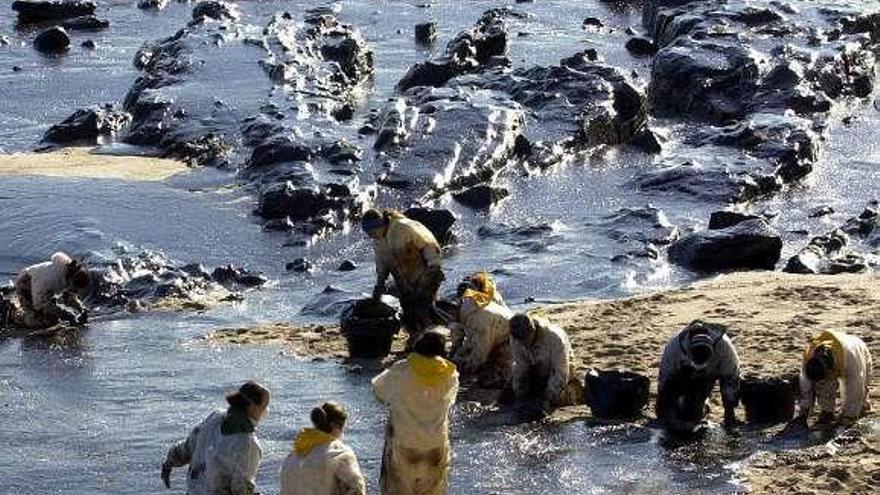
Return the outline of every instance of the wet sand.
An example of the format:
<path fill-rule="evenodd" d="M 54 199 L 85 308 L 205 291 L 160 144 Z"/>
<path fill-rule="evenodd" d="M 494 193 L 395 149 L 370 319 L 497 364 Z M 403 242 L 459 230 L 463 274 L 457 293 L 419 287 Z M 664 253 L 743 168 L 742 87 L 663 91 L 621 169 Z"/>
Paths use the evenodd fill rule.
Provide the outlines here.
<path fill-rule="evenodd" d="M 97 154 L 92 153 L 93 148 L 66 148 L 44 153 L 21 153 L 0 155 L 0 176 L 38 176 L 72 178 L 116 179 L 131 181 L 160 181 L 189 170 L 185 163 L 175 160 L 138 156 L 124 156 Z"/>
<path fill-rule="evenodd" d="M 663 346 L 672 335 L 689 322 L 698 318 L 727 325 L 740 354 L 743 373 L 780 376 L 797 374 L 803 349 L 810 335 L 826 328 L 837 329 L 862 336 L 874 356 L 880 356 L 880 293 L 876 289 L 879 278 L 875 275 L 804 276 L 772 272 L 756 272 L 723 276 L 691 287 L 608 301 L 577 301 L 541 309 L 551 320 L 564 326 L 570 335 L 579 374 L 591 367 L 602 369 L 627 369 L 651 376 L 653 390 Z M 880 428 L 875 420 L 876 415 L 862 420 L 857 428 L 862 434 L 855 439 L 790 450 L 774 454 L 762 452 L 745 462 L 742 474 L 755 493 L 778 493 L 783 490 L 798 493 L 821 493 L 833 490 L 849 493 L 867 493 L 880 488 Z M 283 344 L 304 357 L 346 357 L 345 341 L 338 328 L 331 326 L 298 327 L 281 322 L 244 328 L 218 330 L 208 337 L 215 342 L 239 344 Z M 880 411 L 880 391 L 875 384 L 871 396 L 873 411 Z M 720 396 L 716 391 L 712 398 L 712 409 L 715 416 L 721 412 Z M 873 381 L 878 384 L 878 368 L 874 369 Z M 394 345 L 400 350 L 404 340 L 399 339 Z"/>

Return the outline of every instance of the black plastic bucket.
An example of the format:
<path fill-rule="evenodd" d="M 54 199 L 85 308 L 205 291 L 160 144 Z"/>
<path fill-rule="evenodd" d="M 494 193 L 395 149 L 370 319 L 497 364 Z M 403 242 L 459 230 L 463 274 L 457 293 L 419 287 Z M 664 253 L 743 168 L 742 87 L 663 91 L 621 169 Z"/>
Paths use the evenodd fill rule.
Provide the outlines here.
<path fill-rule="evenodd" d="M 639 416 L 648 403 L 650 388 L 650 379 L 643 375 L 626 371 L 611 371 L 589 370 L 585 377 L 585 387 L 584 394 L 585 402 L 590 408 L 594 417 L 605 418 L 631 418 Z"/>
<path fill-rule="evenodd" d="M 793 378 L 765 377 L 747 376 L 742 379 L 740 386 L 740 398 L 745 410 L 746 420 L 751 424 L 775 424 L 789 422 L 794 417 L 796 389 Z"/>
<path fill-rule="evenodd" d="M 394 336 L 400 330 L 400 320 L 398 312 L 395 308 L 374 299 L 363 299 L 354 303 L 343 311 L 340 323 L 342 333 L 346 337 L 350 357 L 364 359 L 379 359 L 387 356 L 390 352 Z"/>

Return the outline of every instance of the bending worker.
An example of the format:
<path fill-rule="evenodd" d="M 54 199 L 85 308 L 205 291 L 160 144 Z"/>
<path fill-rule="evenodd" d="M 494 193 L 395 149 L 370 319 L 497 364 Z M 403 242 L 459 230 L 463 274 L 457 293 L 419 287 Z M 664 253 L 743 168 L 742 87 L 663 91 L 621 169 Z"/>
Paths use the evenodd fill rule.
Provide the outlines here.
<path fill-rule="evenodd" d="M 414 352 L 373 379 L 372 383 L 374 394 L 379 401 L 388 407 L 390 416 L 386 431 L 380 480 L 380 494 L 385 495 L 441 495 L 446 493 L 448 472 L 451 459 L 451 450 L 448 432 L 448 416 L 457 394 L 459 384 L 458 373 L 454 365 L 443 358 L 445 354 L 445 337 L 440 333 L 429 329 L 416 343 Z"/>
<path fill-rule="evenodd" d="M 348 416 L 342 406 L 334 402 L 328 402 L 311 410 L 312 428 L 303 428 L 295 439 L 293 452 L 288 455 L 281 472 L 281 495 L 365 495 L 365 483 L 353 450 L 342 442 L 343 430 Z"/>
<path fill-rule="evenodd" d="M 707 401 L 716 383 L 720 382 L 721 393 L 724 410 L 724 427 L 729 430 L 737 425 L 735 410 L 739 401 L 740 368 L 736 349 L 722 326 L 697 320 L 688 325 L 670 340 L 664 351 L 660 366 L 656 410 L 657 418 L 670 429 L 681 431 L 694 431 L 703 421 L 708 411 Z"/>
<path fill-rule="evenodd" d="M 441 249 L 433 234 L 421 223 L 407 218 L 400 213 L 388 210 L 381 212 L 372 208 L 363 215 L 362 228 L 373 241 L 377 278 L 373 293 L 374 297 L 379 298 L 386 290 L 386 281 L 389 275 L 393 275 L 402 308 L 402 323 L 410 334 L 409 349 L 423 331 L 434 323 L 433 304 L 444 277 L 441 264 Z"/>
<path fill-rule="evenodd" d="M 577 402 L 578 391 L 573 382 L 571 370 L 572 352 L 568 337 L 562 328 L 544 319 L 521 313 L 512 317 L 510 324 L 511 343 L 513 358 L 513 367 L 512 386 L 516 400 L 520 402 L 536 402 L 546 412 L 554 408 L 571 405 Z"/>
<path fill-rule="evenodd" d="M 170 488 L 170 477 L 172 468 L 188 465 L 187 484 L 187 495 L 213 495 L 218 494 L 241 495 L 252 495 L 256 494 L 255 479 L 262 456 L 262 451 L 255 434 L 255 427 L 266 414 L 270 398 L 269 390 L 254 382 L 246 382 L 237 391 L 227 395 L 228 411 L 215 411 L 191 431 L 188 437 L 171 448 L 162 466 L 161 476 L 166 488 Z"/>
<path fill-rule="evenodd" d="M 463 374 L 476 375 L 480 386 L 488 388 L 504 388 L 510 382 L 511 376 L 512 359 L 510 347 L 510 320 L 513 314 L 504 302 L 492 278 L 485 271 L 469 276 L 459 287 L 458 293 L 460 300 L 457 322 L 449 327 L 453 335 L 453 360 Z"/>
<path fill-rule="evenodd" d="M 76 293 L 89 287 L 91 278 L 87 267 L 82 263 L 72 259 L 64 253 L 54 253 L 50 261 L 37 264 L 25 268 L 16 279 L 14 286 L 21 312 L 17 318 L 19 325 L 30 328 L 45 328 L 56 324 L 63 319 L 72 324 L 84 324 L 87 314 Z M 65 310 L 56 303 L 56 296 L 62 296 L 64 305 L 69 307 L 71 311 Z"/>
<path fill-rule="evenodd" d="M 805 351 L 803 364 L 800 376 L 801 400 L 799 414 L 793 423 L 805 426 L 813 408 L 814 402 L 818 400 L 820 412 L 819 423 L 829 423 L 834 420 L 839 383 L 843 382 L 843 406 L 840 420 L 845 424 L 851 424 L 871 409 L 868 401 L 870 380 L 872 372 L 872 358 L 865 343 L 858 337 L 835 331 L 825 331 L 813 338 Z"/>

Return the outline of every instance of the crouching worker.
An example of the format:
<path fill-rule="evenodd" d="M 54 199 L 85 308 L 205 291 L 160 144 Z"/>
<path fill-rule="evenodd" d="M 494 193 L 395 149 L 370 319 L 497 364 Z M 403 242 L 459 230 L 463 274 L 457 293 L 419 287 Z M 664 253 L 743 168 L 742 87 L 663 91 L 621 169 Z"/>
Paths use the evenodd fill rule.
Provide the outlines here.
<path fill-rule="evenodd" d="M 171 448 L 162 466 L 161 476 L 166 488 L 170 488 L 171 469 L 188 465 L 187 495 L 213 495 L 218 494 L 241 495 L 252 495 L 256 493 L 255 479 L 262 456 L 262 451 L 255 434 L 255 427 L 266 414 L 270 398 L 269 390 L 254 382 L 246 382 L 237 391 L 227 395 L 228 411 L 215 411 L 191 431 L 188 437 Z"/>
<path fill-rule="evenodd" d="M 365 495 L 365 483 L 354 452 L 342 442 L 343 431 L 347 416 L 342 406 L 334 402 L 327 402 L 311 411 L 312 428 L 305 428 L 300 431 L 294 443 L 294 450 L 288 456 L 281 471 L 281 495 Z"/>
<path fill-rule="evenodd" d="M 390 414 L 386 432 L 380 480 L 380 493 L 384 495 L 441 495 L 446 493 L 448 472 L 451 459 L 451 450 L 448 432 L 448 420 L 449 410 L 455 401 L 459 386 L 458 373 L 454 365 L 445 359 L 445 338 L 441 333 L 429 330 L 416 342 L 414 350 L 406 360 L 401 360 L 372 380 L 374 394 L 381 403 L 388 407 Z"/>
<path fill-rule="evenodd" d="M 515 398 L 518 402 L 537 405 L 543 412 L 548 412 L 555 408 L 576 404 L 582 391 L 571 370 L 572 352 L 568 336 L 562 328 L 543 319 L 526 314 L 515 314 L 510 321 L 511 347 L 514 361 L 513 366 L 512 387 Z"/>
<path fill-rule="evenodd" d="M 89 287 L 91 279 L 88 269 L 83 263 L 71 259 L 68 255 L 59 252 L 53 255 L 50 261 L 30 266 L 24 269 L 17 278 L 14 285 L 16 297 L 20 310 L 14 319 L 18 325 L 28 328 L 45 328 L 64 321 L 73 325 L 85 324 L 88 314 L 79 299 L 77 293 Z"/>
<path fill-rule="evenodd" d="M 457 289 L 460 300 L 457 322 L 449 326 L 453 336 L 453 360 L 462 374 L 476 376 L 480 386 L 487 388 L 504 388 L 511 381 L 512 357 L 510 347 L 510 329 L 509 322 L 513 314 L 505 304 L 492 278 L 487 273 L 483 272 L 468 277 Z"/>
<path fill-rule="evenodd" d="M 696 431 L 703 423 L 708 411 L 707 401 L 716 383 L 720 382 L 721 393 L 724 410 L 724 428 L 733 433 L 737 425 L 735 410 L 739 402 L 739 392 L 740 372 L 738 354 L 723 326 L 695 320 L 671 339 L 664 350 L 659 371 L 656 416 L 667 429 L 684 433 Z"/>
<path fill-rule="evenodd" d="M 380 297 L 386 290 L 386 284 L 389 274 L 393 276 L 398 293 L 403 314 L 402 323 L 409 333 L 410 337 L 407 348 L 411 350 L 413 344 L 424 330 L 435 323 L 433 305 L 440 286 L 444 279 L 442 268 L 441 249 L 433 234 L 422 224 L 406 217 L 400 213 L 388 210 L 381 212 L 372 208 L 363 215 L 362 228 L 373 241 L 377 278 L 373 293 L 374 298 Z"/>
<path fill-rule="evenodd" d="M 839 385 L 843 383 L 841 422 L 846 425 L 854 423 L 861 416 L 869 412 L 870 406 L 868 401 L 870 380 L 872 372 L 872 358 L 865 343 L 858 337 L 835 331 L 824 331 L 813 339 L 805 350 L 803 364 L 800 375 L 801 401 L 798 415 L 793 421 L 793 426 L 805 426 L 814 406 L 814 402 L 818 401 L 820 410 L 819 423 L 827 424 L 834 420 Z"/>

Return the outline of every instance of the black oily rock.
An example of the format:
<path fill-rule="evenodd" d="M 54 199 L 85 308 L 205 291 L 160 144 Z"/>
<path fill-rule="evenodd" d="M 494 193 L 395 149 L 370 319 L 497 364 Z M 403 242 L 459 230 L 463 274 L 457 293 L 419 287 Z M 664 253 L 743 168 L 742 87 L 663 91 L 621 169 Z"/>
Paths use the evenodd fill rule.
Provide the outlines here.
<path fill-rule="evenodd" d="M 669 250 L 669 257 L 672 262 L 698 272 L 707 273 L 743 269 L 759 269 L 772 270 L 780 258 L 782 246 L 782 241 L 778 233 L 763 219 L 745 221 L 724 229 L 703 231 L 686 236 L 672 245 Z"/>
<path fill-rule="evenodd" d="M 61 24 L 63 28 L 73 31 L 96 31 L 109 28 L 110 24 L 107 20 L 98 18 L 94 16 L 82 16 L 67 20 L 66 20 Z"/>
<path fill-rule="evenodd" d="M 298 161 L 310 161 L 313 155 L 313 151 L 306 145 L 294 141 L 290 138 L 286 137 L 277 137 L 255 147 L 248 163 L 248 167 L 257 167 L 276 163 Z"/>
<path fill-rule="evenodd" d="M 858 273 L 867 271 L 869 267 L 865 259 L 861 255 L 848 251 L 849 237 L 846 233 L 839 229 L 824 235 L 815 237 L 800 251 L 789 259 L 783 271 L 790 273 L 807 274 L 822 274 L 833 275 L 843 273 Z"/>
<path fill-rule="evenodd" d="M 601 418 L 632 418 L 638 416 L 647 405 L 649 400 L 650 381 L 648 377 L 633 372 L 621 371 L 602 371 L 591 369 L 585 375 L 585 402 L 591 409 L 593 416 Z"/>
<path fill-rule="evenodd" d="M 584 27 L 596 28 L 600 28 L 604 27 L 604 23 L 599 19 L 595 17 L 587 17 L 583 22 Z"/>
<path fill-rule="evenodd" d="M 415 31 L 415 38 L 418 43 L 426 45 L 432 44 L 437 39 L 437 34 L 436 23 L 432 22 L 416 24 L 414 31 Z"/>
<path fill-rule="evenodd" d="M 69 49 L 70 39 L 66 31 L 62 27 L 54 26 L 40 33 L 33 42 L 34 46 L 38 51 L 49 54 L 56 54 L 65 52 Z"/>
<path fill-rule="evenodd" d="M 60 143 L 79 142 L 89 142 L 94 143 L 99 136 L 115 134 L 130 122 L 131 117 L 128 113 L 117 109 L 111 105 L 106 105 L 102 107 L 95 107 L 77 110 L 70 116 L 60 123 L 52 126 L 46 133 L 43 139 L 50 142 Z"/>
<path fill-rule="evenodd" d="M 290 272 L 299 273 L 303 273 L 311 271 L 313 267 L 312 263 L 308 261 L 303 258 L 298 258 L 293 261 L 289 263 L 285 266 L 285 269 Z"/>
<path fill-rule="evenodd" d="M 630 53 L 636 56 L 650 56 L 656 54 L 658 50 L 657 47 L 653 41 L 644 37 L 633 37 L 626 42 L 625 47 Z"/>
<path fill-rule="evenodd" d="M 33 23 L 50 21 L 85 16 L 93 14 L 97 6 L 94 1 L 71 0 L 33 1 L 29 0 L 17 0 L 12 3 L 11 8 L 18 13 L 18 21 L 21 23 Z"/>
<path fill-rule="evenodd" d="M 220 21 L 225 20 L 236 20 L 239 16 L 236 6 L 228 2 L 222 1 L 211 0 L 200 2 L 193 8 L 192 15 L 193 21 L 199 21 L 205 18 L 209 18 Z"/>
<path fill-rule="evenodd" d="M 635 134 L 630 142 L 630 144 L 646 153 L 654 154 L 662 152 L 663 148 L 663 143 L 661 139 L 656 133 L 645 126 Z"/>
<path fill-rule="evenodd" d="M 289 217 L 284 217 L 282 218 L 277 218 L 266 221 L 263 225 L 263 229 L 267 231 L 291 231 L 296 227 Z"/>
<path fill-rule="evenodd" d="M 146 10 L 161 10 L 168 6 L 171 0 L 139 0 L 138 4 L 138 8 Z"/>
<path fill-rule="evenodd" d="M 744 407 L 747 422 L 751 424 L 766 425 L 784 423 L 788 422 L 794 417 L 795 405 L 795 390 L 794 380 L 790 378 L 745 376 L 740 382 L 740 397 Z"/>
<path fill-rule="evenodd" d="M 85 48 L 86 49 L 93 50 L 97 48 L 97 44 L 92 40 L 86 40 L 81 43 L 81 47 Z"/>
<path fill-rule="evenodd" d="M 230 287 L 239 287 L 252 288 L 259 287 L 265 284 L 268 280 L 263 274 L 252 272 L 242 268 L 231 265 L 226 265 L 215 269 L 211 275 L 212 279 L 223 286 Z"/>
<path fill-rule="evenodd" d="M 460 192 L 453 193 L 452 196 L 458 202 L 470 208 L 478 210 L 488 210 L 494 205 L 510 195 L 510 192 L 506 188 L 486 185 L 478 185 Z"/>
<path fill-rule="evenodd" d="M 756 215 L 747 214 L 733 211 L 716 211 L 711 214 L 708 228 L 711 230 L 717 230 L 724 229 L 748 220 L 754 220 L 763 218 Z"/>
<path fill-rule="evenodd" d="M 437 241 L 442 245 L 444 245 L 452 241 L 452 228 L 457 219 L 451 211 L 443 209 L 434 209 L 418 207 L 409 209 L 404 212 L 405 216 L 422 224 L 432 233 Z"/>
<path fill-rule="evenodd" d="M 266 219 L 289 217 L 292 221 L 296 222 L 315 218 L 340 204 L 340 200 L 324 191 L 314 187 L 295 187 L 290 181 L 269 186 L 261 195 L 256 214 Z"/>
<path fill-rule="evenodd" d="M 349 271 L 353 271 L 357 269 L 357 264 L 350 260 L 344 260 L 340 265 L 338 268 L 338 271 L 345 272 Z"/>

